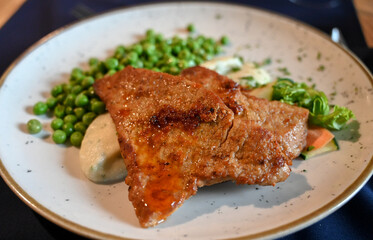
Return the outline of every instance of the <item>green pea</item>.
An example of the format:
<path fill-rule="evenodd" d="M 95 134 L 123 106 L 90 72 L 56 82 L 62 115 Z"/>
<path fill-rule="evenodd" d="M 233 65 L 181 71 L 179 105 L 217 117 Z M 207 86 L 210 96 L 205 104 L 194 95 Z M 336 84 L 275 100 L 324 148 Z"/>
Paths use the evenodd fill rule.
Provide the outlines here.
<path fill-rule="evenodd" d="M 110 76 L 116 73 L 117 71 L 114 69 L 110 69 L 107 73 L 108 76 Z"/>
<path fill-rule="evenodd" d="M 144 64 L 142 61 L 138 61 L 131 64 L 134 68 L 143 68 Z"/>
<path fill-rule="evenodd" d="M 205 42 L 206 38 L 202 35 L 200 35 L 195 39 L 198 44 L 200 45 L 204 44 L 202 43 Z"/>
<path fill-rule="evenodd" d="M 105 63 L 106 62 L 99 62 L 99 64 L 97 66 L 97 70 L 103 74 L 107 71 L 107 69 Z"/>
<path fill-rule="evenodd" d="M 119 63 L 118 59 L 114 58 L 109 58 L 105 61 L 105 65 L 107 69 L 112 70 L 110 69 L 115 69 L 119 64 Z"/>
<path fill-rule="evenodd" d="M 71 134 L 70 139 L 70 143 L 74 146 L 78 147 L 80 146 L 83 139 L 83 134 L 81 132 L 77 131 L 75 131 L 75 132 Z"/>
<path fill-rule="evenodd" d="M 120 60 L 120 61 L 119 65 L 123 65 L 126 66 L 130 63 L 128 55 L 126 56 Z"/>
<path fill-rule="evenodd" d="M 118 54 L 123 55 L 125 52 L 125 47 L 122 45 L 121 45 L 117 47 L 115 51 L 115 54 Z"/>
<path fill-rule="evenodd" d="M 192 66 L 195 66 L 195 61 L 191 60 L 190 61 L 186 60 L 180 60 L 178 66 L 180 69 L 184 69 Z"/>
<path fill-rule="evenodd" d="M 84 108 L 80 107 L 76 108 L 73 110 L 75 114 L 75 115 L 79 120 L 82 119 L 82 118 L 85 113 L 86 112 Z"/>
<path fill-rule="evenodd" d="M 70 93 L 73 86 L 74 85 L 70 84 L 64 83 L 63 85 L 62 83 L 63 90 L 66 94 Z"/>
<path fill-rule="evenodd" d="M 135 63 L 138 59 L 138 54 L 135 52 L 130 52 L 127 56 L 128 59 L 130 63 Z"/>
<path fill-rule="evenodd" d="M 95 118 L 96 116 L 97 115 L 93 112 L 89 112 L 85 114 L 84 114 L 82 118 L 83 123 L 87 125 L 88 127 Z"/>
<path fill-rule="evenodd" d="M 207 54 L 205 54 L 203 58 L 205 60 L 211 60 L 213 58 L 213 54 L 211 53 Z"/>
<path fill-rule="evenodd" d="M 141 44 L 135 44 L 132 49 L 132 51 L 133 51 L 138 55 L 140 55 L 143 51 L 143 46 L 142 48 Z"/>
<path fill-rule="evenodd" d="M 161 43 L 164 39 L 163 35 L 161 34 L 155 34 L 154 38 L 156 39 L 154 40 L 158 43 Z"/>
<path fill-rule="evenodd" d="M 125 68 L 125 66 L 121 64 L 117 66 L 119 67 L 117 68 L 118 70 L 119 71 Z"/>
<path fill-rule="evenodd" d="M 148 29 L 146 32 L 146 37 L 149 38 L 150 36 L 150 38 L 155 36 L 155 33 L 153 29 Z"/>
<path fill-rule="evenodd" d="M 57 85 L 53 87 L 51 91 L 51 95 L 54 97 L 56 97 L 63 92 L 63 88 L 62 85 Z"/>
<path fill-rule="evenodd" d="M 95 101 L 90 105 L 92 105 L 91 107 L 93 112 L 99 115 L 100 114 L 104 113 L 105 111 L 105 104 L 103 102 L 98 100 L 99 101 Z"/>
<path fill-rule="evenodd" d="M 185 39 L 181 39 L 181 37 L 178 43 L 182 48 L 185 48 L 187 45 L 187 40 Z"/>
<path fill-rule="evenodd" d="M 156 55 L 152 55 L 148 57 L 148 60 L 153 64 L 155 64 L 159 59 L 160 58 Z"/>
<path fill-rule="evenodd" d="M 148 43 L 144 44 L 144 47 L 143 47 L 146 54 L 149 56 L 153 54 L 156 48 L 154 44 Z"/>
<path fill-rule="evenodd" d="M 97 66 L 99 62 L 100 61 L 96 58 L 90 58 L 89 61 L 89 66 Z"/>
<path fill-rule="evenodd" d="M 172 48 L 172 53 L 175 53 L 173 54 L 178 55 L 179 53 L 182 49 L 183 48 L 179 45 L 174 45 Z"/>
<path fill-rule="evenodd" d="M 180 72 L 180 68 L 176 67 L 177 66 L 173 66 L 169 68 L 169 73 L 175 75 L 179 74 Z"/>
<path fill-rule="evenodd" d="M 53 109 L 57 104 L 58 101 L 57 100 L 55 97 L 51 97 L 47 99 L 46 103 L 49 109 Z"/>
<path fill-rule="evenodd" d="M 221 46 L 220 45 L 216 45 L 214 48 L 214 54 L 218 54 L 222 52 L 223 51 Z"/>
<path fill-rule="evenodd" d="M 154 66 L 152 62 L 148 61 L 144 61 L 146 62 L 143 62 L 144 68 L 149 69 L 150 69 Z"/>
<path fill-rule="evenodd" d="M 166 44 L 162 44 L 161 47 L 161 51 L 165 54 L 170 54 L 172 51 L 172 49 L 168 44 L 164 43 Z"/>
<path fill-rule="evenodd" d="M 70 82 L 66 85 L 63 87 L 65 87 L 64 91 L 67 93 L 71 92 L 71 90 L 74 85 L 78 85 L 81 84 L 81 83 L 85 76 L 83 74 L 80 78 L 76 79 L 74 79 L 70 78 Z"/>
<path fill-rule="evenodd" d="M 56 118 L 51 122 L 51 126 L 53 130 L 56 130 L 61 129 L 64 123 L 64 121 L 60 118 Z"/>
<path fill-rule="evenodd" d="M 178 58 L 181 59 L 185 59 L 189 58 L 191 54 L 189 50 L 188 49 L 184 49 L 180 51 L 178 55 Z"/>
<path fill-rule="evenodd" d="M 79 107 L 81 107 L 86 106 L 89 102 L 89 98 L 85 95 L 81 93 L 80 94 L 76 96 L 75 101 L 75 105 Z"/>
<path fill-rule="evenodd" d="M 201 46 L 197 43 L 199 42 L 197 42 L 192 39 L 191 40 L 187 42 L 187 47 L 190 48 L 188 49 L 192 51 L 199 48 Z"/>
<path fill-rule="evenodd" d="M 39 133 L 42 129 L 42 125 L 39 120 L 36 119 L 32 119 L 27 122 L 27 128 L 29 133 L 31 134 L 35 134 Z"/>
<path fill-rule="evenodd" d="M 195 26 L 192 24 L 188 24 L 187 28 L 188 32 L 195 32 Z"/>
<path fill-rule="evenodd" d="M 66 94 L 62 93 L 60 94 L 56 97 L 57 101 L 57 103 L 63 103 L 66 97 Z"/>
<path fill-rule="evenodd" d="M 216 43 L 216 41 L 212 38 L 210 37 L 206 39 L 206 42 L 210 44 L 211 45 L 215 45 Z"/>
<path fill-rule="evenodd" d="M 214 51 L 214 46 L 211 44 L 207 42 L 204 42 L 202 45 L 202 46 L 205 50 L 207 53 L 213 53 Z"/>
<path fill-rule="evenodd" d="M 70 136 L 74 131 L 74 127 L 73 123 L 69 122 L 68 123 L 64 123 L 62 127 L 62 130 L 67 134 L 65 135 Z"/>
<path fill-rule="evenodd" d="M 76 97 L 77 97 L 75 94 L 71 93 L 67 95 L 64 101 L 64 105 L 67 106 L 74 106 Z"/>
<path fill-rule="evenodd" d="M 73 114 L 74 113 L 73 109 L 74 111 L 73 107 L 69 106 L 66 106 L 65 109 L 65 115 Z"/>
<path fill-rule="evenodd" d="M 86 91 L 85 95 L 86 94 L 88 97 L 92 97 L 91 98 L 96 96 L 93 86 L 90 86 Z"/>
<path fill-rule="evenodd" d="M 84 77 L 83 70 L 79 68 L 74 68 L 71 73 L 71 77 L 70 79 L 74 81 L 78 81 L 82 79 Z"/>
<path fill-rule="evenodd" d="M 57 144 L 62 144 L 66 142 L 67 136 L 65 132 L 61 130 L 59 130 L 59 129 L 55 131 L 52 136 L 53 141 Z"/>
<path fill-rule="evenodd" d="M 70 123 L 75 124 L 77 121 L 78 120 L 76 116 L 71 114 L 67 115 L 64 117 L 64 122 L 66 123 Z"/>
<path fill-rule="evenodd" d="M 164 72 L 168 73 L 170 68 L 171 67 L 165 66 L 163 66 L 160 68 L 160 72 Z"/>
<path fill-rule="evenodd" d="M 173 36 L 171 40 L 173 44 L 178 44 L 180 42 L 181 38 L 178 36 Z"/>
<path fill-rule="evenodd" d="M 117 48 L 114 53 L 114 58 L 119 59 L 123 58 L 123 57 L 125 54 L 125 48 L 124 46 L 121 46 L 117 47 Z"/>
<path fill-rule="evenodd" d="M 87 129 L 87 125 L 82 122 L 77 122 L 74 126 L 74 130 L 77 131 L 78 131 L 84 134 L 85 133 Z"/>
<path fill-rule="evenodd" d="M 84 88 L 80 85 L 76 85 L 72 87 L 71 92 L 73 94 L 79 94 L 83 89 Z M 84 80 L 83 81 L 84 83 Z"/>
<path fill-rule="evenodd" d="M 169 65 L 175 65 L 177 61 L 177 60 L 174 56 L 168 55 L 169 56 L 165 56 L 163 60 L 164 60 L 164 64 Z"/>
<path fill-rule="evenodd" d="M 54 110 L 54 115 L 58 118 L 63 118 L 65 115 L 65 106 L 61 105 L 57 105 Z"/>
<path fill-rule="evenodd" d="M 93 77 L 89 76 L 87 77 L 85 77 L 82 82 L 82 87 L 85 89 L 91 86 L 92 86 L 95 81 Z"/>
<path fill-rule="evenodd" d="M 192 52 L 199 57 L 203 57 L 206 53 L 206 52 L 204 48 L 200 48 L 196 49 Z"/>
<path fill-rule="evenodd" d="M 48 109 L 48 105 L 45 103 L 40 101 L 36 103 L 33 108 L 33 111 L 35 115 L 41 115 L 46 113 Z"/>
<path fill-rule="evenodd" d="M 95 74 L 95 79 L 100 79 L 104 77 L 104 73 L 103 75 L 101 72 Z"/>
<path fill-rule="evenodd" d="M 142 44 L 149 43 L 155 44 L 156 40 L 154 36 L 150 36 L 152 37 L 147 37 L 139 42 Z"/>
<path fill-rule="evenodd" d="M 101 100 L 97 97 L 92 98 L 90 99 L 90 103 L 91 105 L 95 102 L 99 101 Z"/>
<path fill-rule="evenodd" d="M 220 40 L 221 44 L 226 45 L 230 44 L 229 43 L 229 38 L 226 36 L 222 36 Z"/>

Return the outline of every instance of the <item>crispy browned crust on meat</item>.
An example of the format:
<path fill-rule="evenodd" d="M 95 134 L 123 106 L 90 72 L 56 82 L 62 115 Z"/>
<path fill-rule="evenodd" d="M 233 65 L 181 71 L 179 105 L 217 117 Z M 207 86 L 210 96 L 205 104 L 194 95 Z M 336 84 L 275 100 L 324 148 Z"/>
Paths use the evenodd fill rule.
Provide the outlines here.
<path fill-rule="evenodd" d="M 184 78 L 142 69 L 135 69 L 131 67 L 128 67 L 112 76 L 98 80 L 94 85 L 95 91 L 105 103 L 115 123 L 122 154 L 128 171 L 126 182 L 129 186 L 129 198 L 134 207 L 141 226 L 146 227 L 153 226 L 163 221 L 190 196 L 196 193 L 199 179 L 194 171 L 204 171 L 204 167 L 212 164 L 214 149 L 218 148 L 225 140 L 228 132 L 232 125 L 233 113 L 214 93 L 206 89 L 197 83 L 186 80 Z"/>
<path fill-rule="evenodd" d="M 294 106 L 291 106 L 280 102 L 261 99 L 242 93 L 239 85 L 230 79 L 215 72 L 205 68 L 197 66 L 184 70 L 181 75 L 192 81 L 196 82 L 204 86 L 218 95 L 223 101 L 235 114 L 233 125 L 229 133 L 227 140 L 219 150 L 221 155 L 232 155 L 228 169 L 230 178 L 238 183 L 272 185 L 280 181 L 284 181 L 290 175 L 290 167 L 293 159 L 299 155 L 305 144 L 307 131 L 308 110 Z"/>
<path fill-rule="evenodd" d="M 298 155 L 305 141 L 306 127 L 308 112 L 299 108 L 276 102 L 270 102 L 242 94 L 238 85 L 229 79 L 205 68 L 197 67 L 185 70 L 181 77 L 128 67 L 114 75 L 98 80 L 94 85 L 95 91 L 105 103 L 116 125 L 121 150 L 128 172 L 126 182 L 129 186 L 129 198 L 134 207 L 141 226 L 146 227 L 153 226 L 163 221 L 190 196 L 196 193 L 198 187 L 231 180 L 241 184 L 253 184 L 272 185 L 289 177 L 291 160 Z"/>

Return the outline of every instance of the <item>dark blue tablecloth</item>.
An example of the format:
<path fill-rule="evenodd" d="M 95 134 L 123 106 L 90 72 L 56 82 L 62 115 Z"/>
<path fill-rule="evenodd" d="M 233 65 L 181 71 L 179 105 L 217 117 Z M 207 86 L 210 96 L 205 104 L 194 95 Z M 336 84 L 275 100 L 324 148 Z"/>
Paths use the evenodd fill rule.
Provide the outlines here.
<path fill-rule="evenodd" d="M 0 30 L 0 74 L 25 50 L 42 37 L 56 29 L 77 20 L 81 15 L 75 11 L 77 5 L 82 4 L 89 8 L 84 9 L 86 13 L 98 13 L 119 7 L 128 6 L 140 3 L 146 3 L 154 1 L 97 0 L 28 0 Z M 367 48 L 352 2 L 348 0 L 339 0 L 337 6 L 321 8 L 295 4 L 287 0 L 252 0 L 250 1 L 229 1 L 270 10 L 276 12 L 287 15 L 307 23 L 327 33 L 334 27 L 338 27 L 344 35 L 350 49 L 373 71 L 373 50 Z M 373 180 L 370 180 L 348 203 L 334 213 L 320 221 L 302 230 L 280 239 L 373 239 Z M 0 177 L 0 239 L 85 239 L 59 227 L 40 216 L 24 204 L 9 188 Z"/>

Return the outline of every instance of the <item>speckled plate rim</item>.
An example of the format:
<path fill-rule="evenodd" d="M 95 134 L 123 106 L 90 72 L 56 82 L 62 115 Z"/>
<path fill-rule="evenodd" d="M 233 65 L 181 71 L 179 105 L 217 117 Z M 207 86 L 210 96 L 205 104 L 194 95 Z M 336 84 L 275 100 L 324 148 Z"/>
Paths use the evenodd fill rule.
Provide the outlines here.
<path fill-rule="evenodd" d="M 17 58 L 13 62 L 6 70 L 0 78 L 0 90 L 7 77 L 10 73 L 24 58 L 50 40 L 58 36 L 68 30 L 76 26 L 100 17 L 123 11 L 125 12 L 140 8 L 147 8 L 155 5 L 202 4 L 217 4 L 229 6 L 238 6 L 273 16 L 300 25 L 306 30 L 314 33 L 332 43 L 350 57 L 360 68 L 369 79 L 373 87 L 373 76 L 364 64 L 349 50 L 330 40 L 329 36 L 316 28 L 285 15 L 262 9 L 245 5 L 234 3 L 210 2 L 190 1 L 192 2 L 176 2 L 162 1 L 162 2 L 146 4 L 139 4 L 134 6 L 117 8 L 109 11 L 80 20 L 57 29 L 43 37 L 32 45 Z M 373 156 L 366 167 L 352 184 L 341 193 L 328 203 L 315 210 L 311 213 L 291 222 L 269 230 L 232 239 L 264 239 L 275 238 L 287 235 L 305 228 L 327 216 L 337 210 L 353 197 L 365 184 L 369 180 L 373 173 Z M 131 238 L 121 237 L 97 231 L 70 221 L 45 207 L 29 195 L 11 176 L 0 158 L 0 175 L 13 192 L 29 207 L 39 214 L 57 225 L 77 234 L 90 238 L 109 239 L 129 239 Z"/>

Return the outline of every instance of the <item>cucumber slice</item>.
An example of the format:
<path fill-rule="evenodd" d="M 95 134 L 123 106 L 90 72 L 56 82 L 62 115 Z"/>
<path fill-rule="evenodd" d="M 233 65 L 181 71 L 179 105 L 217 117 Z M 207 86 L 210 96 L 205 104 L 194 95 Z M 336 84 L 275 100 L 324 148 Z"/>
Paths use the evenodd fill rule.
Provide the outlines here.
<path fill-rule="evenodd" d="M 302 158 L 306 160 L 312 157 L 323 154 L 325 153 L 339 150 L 339 146 L 337 141 L 336 138 L 333 138 L 328 144 L 323 147 L 318 149 L 314 149 L 307 151 L 308 150 L 303 151 L 300 155 Z"/>

